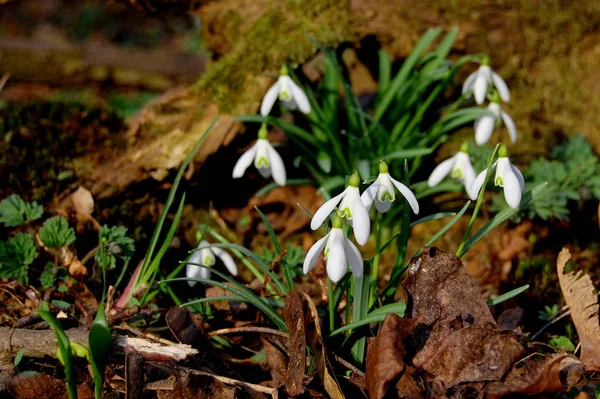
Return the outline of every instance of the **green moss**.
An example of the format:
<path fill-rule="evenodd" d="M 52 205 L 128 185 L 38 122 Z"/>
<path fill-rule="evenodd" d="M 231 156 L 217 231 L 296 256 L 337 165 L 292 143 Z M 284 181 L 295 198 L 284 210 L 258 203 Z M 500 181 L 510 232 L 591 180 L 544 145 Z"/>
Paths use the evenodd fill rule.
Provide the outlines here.
<path fill-rule="evenodd" d="M 251 104 L 256 105 L 258 100 L 254 94 L 259 88 L 253 86 L 251 79 L 266 71 L 277 72 L 284 63 L 302 63 L 315 53 L 316 49 L 307 36 L 313 37 L 325 45 L 334 47 L 342 42 L 354 39 L 352 32 L 348 1 L 335 2 L 330 0 L 308 1 L 291 0 L 284 3 L 272 6 L 250 26 L 247 32 L 235 31 L 237 25 L 229 26 L 235 33 L 236 38 L 243 37 L 227 55 L 213 64 L 195 85 L 196 92 L 217 103 L 222 112 L 230 112 L 241 110 L 241 106 Z M 231 32 L 226 32 L 225 37 L 232 37 Z"/>

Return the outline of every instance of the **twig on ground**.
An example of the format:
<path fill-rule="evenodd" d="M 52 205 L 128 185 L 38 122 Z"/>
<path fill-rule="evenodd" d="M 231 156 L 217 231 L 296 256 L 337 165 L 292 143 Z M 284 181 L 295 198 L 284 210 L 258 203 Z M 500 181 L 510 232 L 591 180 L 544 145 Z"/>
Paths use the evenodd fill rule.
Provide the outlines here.
<path fill-rule="evenodd" d="M 281 331 L 265 327 L 256 327 L 251 326 L 247 327 L 240 327 L 226 328 L 212 331 L 207 335 L 212 336 L 230 334 L 247 332 L 262 333 L 281 336 L 281 337 L 288 338 L 288 334 Z"/>

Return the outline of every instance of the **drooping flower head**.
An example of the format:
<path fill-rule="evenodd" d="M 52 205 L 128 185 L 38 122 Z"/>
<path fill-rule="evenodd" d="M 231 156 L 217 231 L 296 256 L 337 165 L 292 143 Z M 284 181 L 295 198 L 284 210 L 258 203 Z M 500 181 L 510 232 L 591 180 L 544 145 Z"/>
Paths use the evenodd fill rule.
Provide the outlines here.
<path fill-rule="evenodd" d="M 368 211 L 374 202 L 377 210 L 382 213 L 386 212 L 390 209 L 392 202 L 396 199 L 394 187 L 405 197 L 415 214 L 419 214 L 419 205 L 415 196 L 408 187 L 391 177 L 387 163 L 381 159 L 379 166 L 379 174 L 377 178 L 362 194 L 361 199 Z"/>
<path fill-rule="evenodd" d="M 463 95 L 473 90 L 476 103 L 479 104 L 483 104 L 487 95 L 489 87 L 494 86 L 498 92 L 502 100 L 506 102 L 510 102 L 510 93 L 508 87 L 502 78 L 489 67 L 489 60 L 486 56 L 482 61 L 479 69 L 467 77 L 462 90 Z"/>
<path fill-rule="evenodd" d="M 280 76 L 276 82 L 267 92 L 263 98 L 260 110 L 261 116 L 267 116 L 271 111 L 275 101 L 279 98 L 288 109 L 293 110 L 297 108 L 304 114 L 309 114 L 311 110 L 309 101 L 303 90 L 289 77 L 289 73 L 287 67 L 283 66 L 280 72 Z"/>
<path fill-rule="evenodd" d="M 324 251 L 324 256 L 326 263 L 326 270 L 329 278 L 335 283 L 339 281 L 346 273 L 349 265 L 354 277 L 361 277 L 363 274 L 363 259 L 358 249 L 345 235 L 343 231 L 343 220 L 339 213 L 334 218 L 332 222 L 332 228 L 330 232 L 314 244 L 309 250 L 304 260 L 303 269 L 305 275 L 313 268 L 317 261 L 320 253 Z"/>
<path fill-rule="evenodd" d="M 482 145 L 488 142 L 495 127 L 500 126 L 503 122 L 506 127 L 510 136 L 511 142 L 515 143 L 517 139 L 517 131 L 513 119 L 500 107 L 498 94 L 497 94 L 492 97 L 492 101 L 487 108 L 491 113 L 491 115 L 485 115 L 477 118 L 474 125 L 475 131 L 475 140 L 478 145 Z"/>
<path fill-rule="evenodd" d="M 364 245 L 368 240 L 370 233 L 370 222 L 367 209 L 361 200 L 359 189 L 360 182 L 360 178 L 357 172 L 354 172 L 349 179 L 348 187 L 340 194 L 330 199 L 321 206 L 314 215 L 311 222 L 312 231 L 318 229 L 339 203 L 338 213 L 341 217 L 346 218 L 353 229 L 356 240 L 360 245 Z"/>
<path fill-rule="evenodd" d="M 221 248 L 211 247 L 207 241 L 202 240 L 188 261 L 186 267 L 186 277 L 191 278 L 195 278 L 206 279 L 210 278 L 211 274 L 209 267 L 215 266 L 216 260 L 215 255 L 220 258 L 227 269 L 233 276 L 237 276 L 238 272 L 237 266 L 231 256 Z M 195 281 L 187 281 L 191 288 L 198 283 Z M 197 265 L 203 265 L 204 267 Z"/>
<path fill-rule="evenodd" d="M 428 180 L 428 186 L 433 187 L 440 183 L 448 174 L 462 183 L 468 195 L 476 176 L 475 171 L 471 163 L 468 152 L 468 143 L 464 142 L 461 146 L 460 150 L 458 153 L 442 162 L 433 170 Z"/>
<path fill-rule="evenodd" d="M 494 163 L 493 167 L 496 171 L 494 179 L 494 184 L 503 188 L 505 200 L 509 206 L 515 209 L 519 206 L 525 185 L 525 182 L 522 174 L 518 168 L 512 164 L 508 158 L 508 151 L 505 145 L 501 145 L 498 151 L 498 160 Z M 472 200 L 476 200 L 478 196 L 487 175 L 487 168 L 477 176 L 471 189 L 470 196 Z"/>
<path fill-rule="evenodd" d="M 275 182 L 281 186 L 285 186 L 286 182 L 286 173 L 285 166 L 281 157 L 268 141 L 268 133 L 266 125 L 264 123 L 259 130 L 258 134 L 258 138 L 255 144 L 239 158 L 233 169 L 232 178 L 239 178 L 243 176 L 247 168 L 253 163 L 261 175 L 266 178 L 272 175 Z"/>

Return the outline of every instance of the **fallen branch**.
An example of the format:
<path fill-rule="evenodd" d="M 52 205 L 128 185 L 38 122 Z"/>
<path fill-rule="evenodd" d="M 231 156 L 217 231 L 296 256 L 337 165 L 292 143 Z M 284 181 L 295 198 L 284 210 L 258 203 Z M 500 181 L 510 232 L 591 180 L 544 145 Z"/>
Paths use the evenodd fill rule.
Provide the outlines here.
<path fill-rule="evenodd" d="M 0 327 L 0 359 L 7 355 L 14 356 L 22 349 L 25 357 L 40 358 L 46 356 L 56 357 L 57 345 L 54 331 L 50 330 L 13 329 L 5 327 Z M 121 335 L 113 335 L 113 343 L 111 354 L 119 356 L 124 354 L 126 349 L 130 348 L 140 353 L 145 360 L 158 362 L 181 361 L 190 356 L 198 354 L 197 350 L 188 345 L 179 344 L 167 345 L 141 338 L 133 338 Z M 69 339 L 86 347 L 88 346 L 88 330 L 84 328 L 68 329 L 66 333 Z"/>

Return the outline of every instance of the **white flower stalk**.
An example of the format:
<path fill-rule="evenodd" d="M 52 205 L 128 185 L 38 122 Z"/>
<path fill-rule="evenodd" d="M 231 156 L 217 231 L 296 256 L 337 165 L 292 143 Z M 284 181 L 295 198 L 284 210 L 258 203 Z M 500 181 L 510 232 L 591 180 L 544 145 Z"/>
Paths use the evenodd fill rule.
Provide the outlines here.
<path fill-rule="evenodd" d="M 505 200 L 510 207 L 514 209 L 518 208 L 521 201 L 522 193 L 525 186 L 525 182 L 522 174 L 516 166 L 512 165 L 508 157 L 508 150 L 503 144 L 498 151 L 499 158 L 494 164 L 492 170 L 495 168 L 496 171 L 494 179 L 494 184 L 503 188 Z M 476 200 L 482 187 L 487 175 L 487 168 L 478 175 L 473 184 L 470 196 L 472 200 Z"/>
<path fill-rule="evenodd" d="M 303 90 L 289 77 L 287 67 L 285 66 L 281 68 L 280 76 L 274 85 L 268 90 L 263 99 L 261 105 L 260 112 L 262 116 L 266 116 L 270 113 L 275 102 L 279 98 L 288 109 L 293 110 L 297 108 L 304 114 L 309 114 L 311 110 L 309 101 Z"/>
<path fill-rule="evenodd" d="M 360 178 L 357 172 L 354 172 L 349 179 L 348 187 L 340 194 L 332 198 L 321 206 L 314 215 L 311 222 L 311 227 L 313 231 L 319 228 L 336 207 L 338 207 L 338 215 L 347 219 L 349 223 L 353 228 L 355 238 L 360 245 L 364 245 L 368 240 L 370 233 L 370 221 L 367 209 L 361 200 L 359 189 Z"/>
<path fill-rule="evenodd" d="M 428 180 L 428 186 L 433 187 L 440 183 L 448 174 L 462 183 L 468 195 L 470 196 L 470 190 L 476 178 L 476 174 L 469 157 L 468 150 L 468 143 L 464 142 L 462 145 L 459 152 L 452 157 L 447 159 L 439 164 L 432 172 Z"/>
<path fill-rule="evenodd" d="M 474 125 L 475 131 L 475 140 L 478 145 L 482 145 L 488 142 L 495 127 L 503 123 L 506 127 L 510 136 L 511 142 L 515 143 L 517 139 L 517 131 L 513 120 L 506 112 L 501 109 L 497 96 L 494 97 L 488 107 L 488 110 L 491 111 L 492 115 L 485 115 L 477 118 Z"/>
<path fill-rule="evenodd" d="M 390 209 L 392 202 L 396 199 L 394 187 L 405 197 L 415 214 L 419 214 L 419 205 L 415 196 L 407 186 L 401 183 L 390 176 L 388 166 L 384 161 L 380 161 L 379 166 L 379 174 L 377 178 L 363 193 L 361 197 L 362 202 L 369 211 L 373 203 L 379 212 L 384 213 Z"/>
<path fill-rule="evenodd" d="M 209 279 L 211 275 L 210 269 L 208 267 L 212 267 L 216 262 L 215 256 L 219 257 L 227 269 L 233 276 L 237 276 L 238 272 L 237 266 L 231 256 L 227 252 L 220 248 L 210 247 L 208 241 L 202 240 L 195 251 L 187 262 L 186 269 L 186 277 L 190 278 Z M 195 281 L 188 281 L 189 286 L 192 287 L 198 283 Z M 206 267 L 197 266 L 202 265 Z"/>
<path fill-rule="evenodd" d="M 363 274 L 363 259 L 358 249 L 345 235 L 342 229 L 343 221 L 338 213 L 332 223 L 332 228 L 330 232 L 314 244 L 309 250 L 304 260 L 303 269 L 305 275 L 313 268 L 317 261 L 320 253 L 324 251 L 324 256 L 326 263 L 326 269 L 328 276 L 332 282 L 337 283 L 346 273 L 349 264 L 351 270 L 355 277 L 361 277 Z"/>
<path fill-rule="evenodd" d="M 489 67 L 489 60 L 484 59 L 479 69 L 467 77 L 462 90 L 463 95 L 473 90 L 476 103 L 479 104 L 483 104 L 488 92 L 488 87 L 493 86 L 496 88 L 501 99 L 506 102 L 510 102 L 510 93 L 508 87 L 502 78 Z"/>
<path fill-rule="evenodd" d="M 286 173 L 285 166 L 281 157 L 268 141 L 268 134 L 266 126 L 263 124 L 259 130 L 258 134 L 258 138 L 254 146 L 253 146 L 240 157 L 234 167 L 232 175 L 233 179 L 242 177 L 249 166 L 253 163 L 261 175 L 266 178 L 272 175 L 275 182 L 281 186 L 285 186 L 286 182 Z"/>

